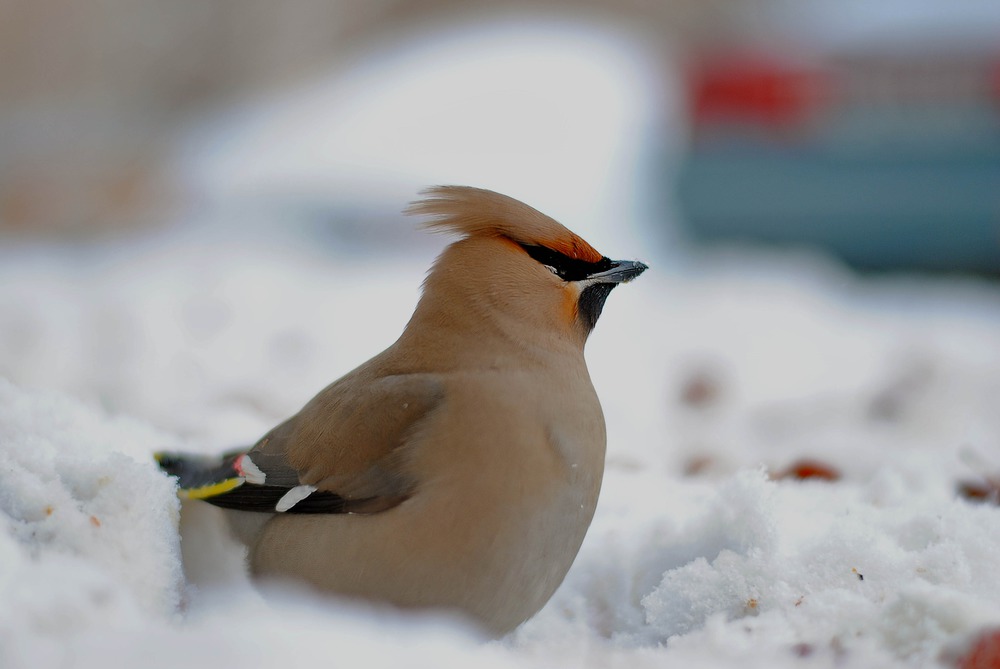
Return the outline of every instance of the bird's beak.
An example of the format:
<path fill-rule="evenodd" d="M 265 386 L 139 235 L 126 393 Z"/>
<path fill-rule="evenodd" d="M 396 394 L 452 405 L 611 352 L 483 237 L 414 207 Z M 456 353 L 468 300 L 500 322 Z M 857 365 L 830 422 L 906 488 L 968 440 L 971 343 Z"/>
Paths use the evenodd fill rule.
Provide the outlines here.
<path fill-rule="evenodd" d="M 612 261 L 612 267 L 607 270 L 588 275 L 586 280 L 590 283 L 603 283 L 610 284 L 627 283 L 641 275 L 649 267 L 645 264 L 637 261 L 618 260 L 620 261 Z"/>

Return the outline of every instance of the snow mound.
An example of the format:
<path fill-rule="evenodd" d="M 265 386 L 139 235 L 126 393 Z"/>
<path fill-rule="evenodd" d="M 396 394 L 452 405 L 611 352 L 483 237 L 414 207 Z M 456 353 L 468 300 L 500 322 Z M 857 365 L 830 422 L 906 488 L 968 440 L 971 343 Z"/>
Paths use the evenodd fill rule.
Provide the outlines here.
<path fill-rule="evenodd" d="M 574 570 L 548 607 L 516 633 L 517 643 L 528 649 L 551 649 L 555 639 L 576 638 L 607 639 L 607 653 L 637 657 L 654 648 L 674 659 L 686 658 L 715 666 L 754 658 L 764 666 L 784 666 L 806 656 L 824 657 L 831 665 L 843 661 L 889 667 L 934 660 L 944 646 L 1000 620 L 1000 584 L 995 576 L 994 556 L 1000 553 L 1000 529 L 996 509 L 913 489 L 899 475 L 888 470 L 864 484 L 771 480 L 763 470 L 742 471 L 719 482 L 674 480 L 663 490 L 663 481 L 646 474 L 611 472 L 609 482 L 616 493 L 627 490 L 628 503 L 643 517 L 630 523 L 616 512 L 599 515 Z"/>
<path fill-rule="evenodd" d="M 158 472 L 149 453 L 174 440 L 134 421 L 110 418 L 71 399 L 51 393 L 29 393 L 0 378 L 0 550 L 0 665 L 14 666 L 19 653 L 41 647 L 40 642 L 97 629 L 131 629 L 142 619 L 175 615 L 180 601 L 182 578 L 176 529 L 179 509 L 173 483 Z"/>

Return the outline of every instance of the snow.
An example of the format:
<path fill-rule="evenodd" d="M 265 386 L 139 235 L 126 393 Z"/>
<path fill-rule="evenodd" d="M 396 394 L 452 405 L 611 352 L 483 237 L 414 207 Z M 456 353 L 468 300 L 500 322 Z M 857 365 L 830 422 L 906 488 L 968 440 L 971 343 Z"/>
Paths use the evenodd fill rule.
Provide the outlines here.
<path fill-rule="evenodd" d="M 0 364 L 0 467 L 0 665 L 101 667 L 112 652 L 122 665 L 170 666 L 237 661 L 249 666 L 363 657 L 373 666 L 421 663 L 504 667 L 687 663 L 709 666 L 907 666 L 932 662 L 945 648 L 1000 620 L 1000 509 L 960 499 L 955 485 L 1000 469 L 1000 418 L 992 405 L 1000 390 L 1000 292 L 993 284 L 950 280 L 861 280 L 828 264 L 747 255 L 671 273 L 653 256 L 649 273 L 613 294 L 588 348 L 588 360 L 608 418 L 609 458 L 601 504 L 577 563 L 549 605 L 507 639 L 489 643 L 454 621 L 362 608 L 301 592 L 257 590 L 242 571 L 242 550 L 224 535 L 213 508 L 186 502 L 180 545 L 173 484 L 156 472 L 149 454 L 165 447 L 210 452 L 252 440 L 333 378 L 391 342 L 411 311 L 428 258 L 388 257 L 384 273 L 366 272 L 373 260 L 283 241 L 222 246 L 185 231 L 143 241 L 95 247 L 72 263 L 52 246 L 7 253 L 0 264 Z M 818 459 L 843 473 L 839 481 L 773 479 L 768 476 L 803 456 Z M 708 385 L 704 395 L 684 394 L 692 379 Z"/>
<path fill-rule="evenodd" d="M 142 633 L 136 620 L 153 619 L 169 622 L 178 618 L 182 578 L 177 527 L 179 506 L 173 485 L 162 477 L 150 460 L 148 448 L 153 444 L 172 445 L 177 441 L 139 422 L 124 418 L 113 418 L 99 410 L 49 392 L 26 393 L 6 380 L 0 380 L 0 451 L 4 461 L 0 471 L 0 597 L 0 664 L 7 666 L 46 666 L 63 663 L 67 659 L 52 642 L 111 629 L 123 634 Z"/>

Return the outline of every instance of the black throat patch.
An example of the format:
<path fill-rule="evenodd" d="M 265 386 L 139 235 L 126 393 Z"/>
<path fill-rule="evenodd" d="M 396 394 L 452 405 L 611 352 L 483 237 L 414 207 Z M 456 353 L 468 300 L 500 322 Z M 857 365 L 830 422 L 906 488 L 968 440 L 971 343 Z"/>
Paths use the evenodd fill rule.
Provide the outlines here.
<path fill-rule="evenodd" d="M 578 308 L 580 319 L 589 331 L 594 328 L 602 312 L 607 297 L 617 284 L 613 283 L 595 283 L 585 288 L 581 293 L 578 302 Z"/>

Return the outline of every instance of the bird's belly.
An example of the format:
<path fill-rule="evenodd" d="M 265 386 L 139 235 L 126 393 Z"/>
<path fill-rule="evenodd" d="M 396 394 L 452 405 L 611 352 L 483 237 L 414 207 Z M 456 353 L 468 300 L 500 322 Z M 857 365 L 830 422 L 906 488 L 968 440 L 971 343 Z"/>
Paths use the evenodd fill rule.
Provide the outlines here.
<path fill-rule="evenodd" d="M 457 610 L 470 616 L 496 635 L 506 633 L 541 609 L 558 587 L 577 554 L 596 505 L 596 493 L 568 486 L 545 492 L 545 499 L 531 499 L 539 491 L 515 490 L 508 500 L 487 499 L 472 485 L 461 491 L 440 486 L 435 494 L 419 495 L 388 511 L 371 515 L 279 515 L 265 526 L 251 556 L 251 568 L 256 574 L 272 576 L 293 575 L 333 593 L 409 607 Z"/>
<path fill-rule="evenodd" d="M 411 468 L 418 485 L 411 498 L 390 510 L 368 515 L 279 515 L 267 524 L 251 554 L 252 568 L 258 574 L 293 574 L 331 592 L 409 607 L 461 610 L 498 635 L 509 631 L 538 611 L 559 586 L 575 558 L 594 513 L 603 472 L 605 436 L 603 418 L 592 389 L 579 390 L 580 397 L 563 392 L 560 401 L 589 408 L 572 421 L 565 421 L 560 411 L 542 414 L 472 385 L 441 408 L 423 428 L 433 439 L 414 438 Z M 523 400 L 539 393 L 537 384 L 525 383 L 517 395 Z M 469 416 L 478 417 L 478 428 L 462 425 Z M 463 429 L 445 430 L 444 424 Z"/>

